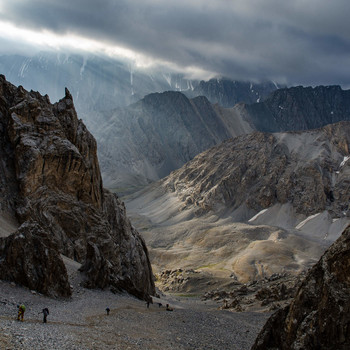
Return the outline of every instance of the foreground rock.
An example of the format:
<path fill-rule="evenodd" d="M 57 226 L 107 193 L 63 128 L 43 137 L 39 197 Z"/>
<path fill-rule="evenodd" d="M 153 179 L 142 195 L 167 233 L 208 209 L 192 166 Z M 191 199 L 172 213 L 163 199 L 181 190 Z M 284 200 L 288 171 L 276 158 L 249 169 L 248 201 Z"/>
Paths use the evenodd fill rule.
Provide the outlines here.
<path fill-rule="evenodd" d="M 292 303 L 285 308 L 280 310 L 270 318 L 258 337 L 252 350 L 278 349 L 282 350 L 293 349 L 350 349 L 350 282 L 349 278 L 350 272 L 350 227 L 348 227 L 343 234 L 327 251 L 320 260 L 308 273 Z"/>
<path fill-rule="evenodd" d="M 17 271 L 17 262 L 9 259 L 9 249 L 26 259 L 26 264 L 32 264 L 35 271 L 23 268 L 22 273 L 9 273 L 3 268 L 0 273 L 0 277 L 30 286 L 44 285 L 42 292 L 65 296 L 70 294 L 69 285 L 59 281 L 67 277 L 63 267 L 58 275 L 53 264 L 46 265 L 47 259 L 51 262 L 56 261 L 57 268 L 62 264 L 60 253 L 83 264 L 81 270 L 85 276 L 85 285 L 89 287 L 124 289 L 141 298 L 145 298 L 154 293 L 154 287 L 151 268 L 145 243 L 126 217 L 125 208 L 116 196 L 103 189 L 96 151 L 96 141 L 76 115 L 71 95 L 67 89 L 64 98 L 54 105 L 50 103 L 48 96 L 42 96 L 38 93 L 25 91 L 21 86 L 17 88 L 0 76 L 0 108 L 1 116 L 0 125 L 2 169 L 0 176 L 2 196 L 0 202 L 2 216 L 15 217 L 20 227 L 16 235 L 20 240 L 15 240 L 12 236 L 1 238 L 1 257 L 11 264 L 7 269 Z M 30 248 L 37 240 L 36 235 L 42 237 L 37 252 L 31 253 Z M 27 229 L 29 224 L 38 226 L 38 233 L 29 234 Z M 47 270 L 39 273 L 45 265 Z"/>
<path fill-rule="evenodd" d="M 33 223 L 25 222 L 17 232 L 11 235 L 6 239 L 0 239 L 0 255 L 2 258 L 0 261 L 0 275 L 3 279 L 16 282 L 40 293 L 56 296 L 70 296 L 71 292 L 66 269 L 58 252 L 57 245 L 52 236 L 48 235 L 37 223 Z"/>

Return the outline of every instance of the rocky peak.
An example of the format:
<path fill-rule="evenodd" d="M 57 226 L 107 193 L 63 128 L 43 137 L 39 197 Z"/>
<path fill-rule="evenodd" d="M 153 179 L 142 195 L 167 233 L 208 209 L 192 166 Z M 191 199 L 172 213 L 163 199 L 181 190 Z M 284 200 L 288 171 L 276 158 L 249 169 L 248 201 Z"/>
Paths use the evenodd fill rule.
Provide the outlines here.
<path fill-rule="evenodd" d="M 82 271 L 86 276 L 85 286 L 104 288 L 111 285 L 117 289 L 125 289 L 144 299 L 155 291 L 147 250 L 142 238 L 131 225 L 125 214 L 125 208 L 116 196 L 103 189 L 97 156 L 96 141 L 77 116 L 71 95 L 67 89 L 64 98 L 52 105 L 47 96 L 42 96 L 36 92 L 27 92 L 21 87 L 17 88 L 1 77 L 0 82 L 1 142 L 3 147 L 2 154 L 2 168 L 4 172 L 0 174 L 1 183 L 7 187 L 1 201 L 2 207 L 7 211 L 13 210 L 23 231 L 28 222 L 45 228 L 46 240 L 54 243 L 48 253 L 53 260 L 61 261 L 59 254 L 63 254 L 83 264 Z M 59 294 L 64 295 L 68 293 L 56 289 L 55 274 L 51 273 L 52 279 L 47 291 L 54 289 Z M 5 256 L 12 237 L 1 238 L 4 249 L 1 254 Z M 34 268 L 40 269 L 46 257 L 42 255 L 42 259 L 35 257 Z M 0 274 L 1 278 L 17 280 L 16 274 Z M 30 246 L 31 236 L 24 236 L 23 244 Z M 24 278 L 18 282 L 29 285 Z M 9 176 L 14 174 L 14 180 Z"/>

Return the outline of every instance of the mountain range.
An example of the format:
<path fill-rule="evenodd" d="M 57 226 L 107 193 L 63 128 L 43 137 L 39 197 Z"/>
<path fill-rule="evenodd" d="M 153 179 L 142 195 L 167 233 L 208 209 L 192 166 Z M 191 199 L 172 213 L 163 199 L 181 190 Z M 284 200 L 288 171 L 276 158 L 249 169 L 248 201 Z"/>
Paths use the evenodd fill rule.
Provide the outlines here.
<path fill-rule="evenodd" d="M 154 269 L 160 271 L 171 269 L 192 269 L 211 273 L 214 279 L 226 277 L 226 283 L 234 278 L 242 282 L 257 280 L 278 273 L 297 273 L 310 267 L 333 241 L 337 239 L 349 222 L 350 122 L 343 122 L 312 130 L 282 133 L 269 133 L 255 132 L 228 140 L 203 152 L 165 178 L 149 186 L 126 200 L 129 213 L 145 238 L 149 248 Z"/>
<path fill-rule="evenodd" d="M 190 160 L 197 154 L 230 138 L 256 131 L 264 131 L 273 132 L 311 129 L 344 120 L 350 120 L 350 92 L 337 86 L 320 86 L 313 88 L 300 87 L 280 89 L 273 92 L 263 101 L 251 104 L 239 103 L 231 108 L 224 108 L 217 104 L 211 104 L 205 96 L 189 99 L 180 92 L 169 92 L 150 94 L 138 102 L 127 107 L 103 113 L 96 117 L 94 125 L 90 125 L 99 141 L 99 153 L 104 181 L 108 188 L 113 188 L 120 192 L 134 190 L 133 185 L 140 186 L 164 177 Z"/>

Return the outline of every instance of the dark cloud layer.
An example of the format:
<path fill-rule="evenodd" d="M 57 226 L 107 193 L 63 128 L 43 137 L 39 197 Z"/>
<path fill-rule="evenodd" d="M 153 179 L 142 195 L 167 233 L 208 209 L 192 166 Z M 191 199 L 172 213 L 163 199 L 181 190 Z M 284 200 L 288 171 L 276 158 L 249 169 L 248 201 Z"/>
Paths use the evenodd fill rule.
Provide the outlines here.
<path fill-rule="evenodd" d="M 109 44 L 122 46 L 156 59 L 171 62 L 180 67 L 198 67 L 206 71 L 241 79 L 270 79 L 291 84 L 335 84 L 350 85 L 350 69 L 348 65 L 350 57 L 350 22 L 348 18 L 350 11 L 350 2 L 346 0 L 291 0 L 287 1 L 275 0 L 217 0 L 213 1 L 201 0 L 68 0 L 14 0 L 8 1 L 0 0 L 0 20 L 14 22 L 18 26 L 34 30 L 49 30 L 59 34 L 71 33 L 90 38 Z"/>

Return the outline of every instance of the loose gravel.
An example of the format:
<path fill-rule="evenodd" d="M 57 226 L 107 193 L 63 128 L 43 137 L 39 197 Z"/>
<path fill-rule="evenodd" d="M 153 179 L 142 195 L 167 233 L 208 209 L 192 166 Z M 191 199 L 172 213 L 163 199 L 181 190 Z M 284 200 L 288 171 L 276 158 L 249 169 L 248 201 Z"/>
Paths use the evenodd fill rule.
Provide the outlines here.
<path fill-rule="evenodd" d="M 163 305 L 160 307 L 155 303 L 147 307 L 146 303 L 126 294 L 114 294 L 108 291 L 94 290 L 75 288 L 72 299 L 66 300 L 49 298 L 10 283 L 0 281 L 0 349 L 22 349 L 31 350 L 64 349 L 75 350 L 122 349 L 165 350 L 169 349 L 232 350 L 239 350 L 250 349 L 259 331 L 269 315 L 265 313 L 237 313 L 218 309 L 218 305 L 211 301 L 204 302 L 194 298 L 163 296 L 161 301 Z M 17 306 L 22 302 L 27 306 L 23 322 L 17 320 Z M 42 322 L 43 316 L 41 312 L 45 306 L 51 311 L 46 324 Z M 165 303 L 173 307 L 174 311 L 166 311 Z M 105 310 L 108 306 L 111 310 L 108 316 Z"/>

